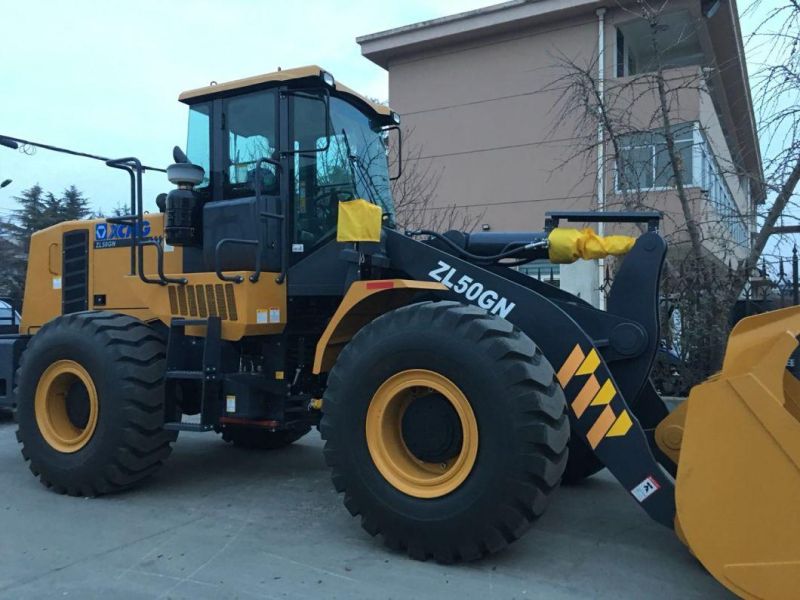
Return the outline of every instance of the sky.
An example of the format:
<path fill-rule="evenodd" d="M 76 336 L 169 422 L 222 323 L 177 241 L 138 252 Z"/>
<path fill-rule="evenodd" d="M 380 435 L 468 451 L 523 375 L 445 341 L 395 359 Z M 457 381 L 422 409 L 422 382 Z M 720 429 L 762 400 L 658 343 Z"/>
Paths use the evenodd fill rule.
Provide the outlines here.
<path fill-rule="evenodd" d="M 366 95 L 384 100 L 388 95 L 387 72 L 361 56 L 355 37 L 496 3 L 490 0 L 404 0 L 389 3 L 363 0 L 140 0 L 130 5 L 104 0 L 0 0 L 2 39 L 0 46 L 0 135 L 8 135 L 111 157 L 134 156 L 155 167 L 170 164 L 173 145 L 185 146 L 187 107 L 176 100 L 181 91 L 206 85 L 307 64 L 319 64 L 344 83 Z M 129 199 L 127 175 L 94 161 L 38 150 L 31 156 L 0 147 L 0 181 L 11 177 L 12 184 L 0 190 L 0 217 L 10 217 L 14 196 L 37 183 L 56 194 L 73 183 L 89 197 L 92 207 L 107 212 Z M 172 187 L 162 173 L 145 174 L 145 206 L 153 209 L 155 195 Z"/>
<path fill-rule="evenodd" d="M 111 157 L 134 156 L 155 167 L 170 164 L 173 145 L 185 146 L 187 107 L 177 101 L 179 92 L 201 86 L 307 64 L 319 64 L 344 83 L 366 95 L 385 100 L 388 96 L 388 73 L 362 56 L 355 37 L 413 23 L 495 4 L 501 0 L 401 0 L 378 2 L 361 0 L 139 0 L 125 11 L 122 4 L 105 0 L 0 0 L 0 133 Z M 93 209 L 107 212 L 129 201 L 127 175 L 95 161 L 38 150 L 31 156 L 0 147 L 0 181 L 10 177 L 12 184 L 0 190 L 0 218 L 9 217 L 16 204 L 13 197 L 36 183 L 57 194 L 73 183 L 87 195 Z M 154 196 L 173 187 L 162 173 L 145 174 L 145 207 L 155 210 Z M 757 18 L 744 11 L 742 26 L 745 39 Z M 757 70 L 756 55 L 767 51 L 762 47 L 748 52 L 751 74 Z M 762 0 L 763 9 L 773 5 L 777 0 Z M 740 12 L 750 2 L 740 0 Z"/>

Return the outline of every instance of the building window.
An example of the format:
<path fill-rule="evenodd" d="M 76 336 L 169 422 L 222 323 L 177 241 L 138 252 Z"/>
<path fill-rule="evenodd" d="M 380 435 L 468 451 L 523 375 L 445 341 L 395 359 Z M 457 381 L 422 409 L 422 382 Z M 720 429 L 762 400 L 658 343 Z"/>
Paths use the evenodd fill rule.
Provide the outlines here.
<path fill-rule="evenodd" d="M 671 127 L 683 185 L 687 187 L 699 187 L 719 219 L 729 230 L 732 241 L 739 245 L 748 245 L 748 227 L 734 200 L 728 184 L 704 133 L 697 123 L 686 123 Z M 620 137 L 620 154 L 616 178 L 616 191 L 623 192 L 665 190 L 675 188 L 675 175 L 666 146 L 666 140 L 662 130 L 632 133 Z M 749 204 L 749 193 L 744 193 L 744 202 Z"/>
<path fill-rule="evenodd" d="M 706 63 L 696 25 L 696 19 L 688 10 L 660 14 L 655 34 L 646 19 L 636 19 L 618 25 L 616 29 L 616 77 L 626 77 L 651 72 L 660 67 L 665 69 L 697 65 L 702 65 Z M 655 55 L 654 42 L 660 53 Z"/>
<path fill-rule="evenodd" d="M 675 174 L 667 150 L 666 139 L 662 129 L 625 135 L 620 137 L 620 153 L 617 177 L 617 191 L 626 191 L 664 189 L 675 187 Z M 694 127 L 692 122 L 671 127 L 683 183 L 687 185 L 692 184 L 693 161 Z"/>
<path fill-rule="evenodd" d="M 707 200 L 722 223 L 726 225 L 731 234 L 731 238 L 737 245 L 748 246 L 748 231 L 744 217 L 740 212 L 733 198 L 724 176 L 718 166 L 717 161 L 704 135 L 698 131 L 699 138 L 698 151 L 700 158 L 700 179 L 699 183 Z"/>

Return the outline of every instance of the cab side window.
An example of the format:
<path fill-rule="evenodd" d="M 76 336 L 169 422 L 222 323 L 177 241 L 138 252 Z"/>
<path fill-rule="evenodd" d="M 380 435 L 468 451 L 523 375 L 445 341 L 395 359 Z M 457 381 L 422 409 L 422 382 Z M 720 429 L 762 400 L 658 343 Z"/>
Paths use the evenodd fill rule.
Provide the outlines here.
<path fill-rule="evenodd" d="M 351 167 L 343 138 L 333 130 L 332 124 L 325 124 L 325 105 L 321 97 L 297 95 L 293 97 L 293 120 L 292 129 L 294 154 L 293 177 L 294 217 L 294 242 L 310 247 L 330 239 L 335 234 L 339 202 L 351 199 L 355 196 Z M 338 102 L 334 97 L 331 102 Z"/>
<path fill-rule="evenodd" d="M 204 180 L 194 188 L 195 192 L 201 196 L 203 202 L 210 200 L 210 186 L 211 168 L 210 164 L 211 150 L 211 127 L 210 123 L 211 101 L 190 106 L 187 142 L 187 155 L 191 163 L 201 166 L 204 170 Z"/>
<path fill-rule="evenodd" d="M 228 140 L 223 152 L 223 199 L 227 200 L 254 196 L 256 188 L 257 162 L 262 158 L 277 158 L 277 124 L 276 95 L 275 90 L 266 90 L 228 99 L 223 102 L 223 136 Z M 263 162 L 258 169 L 261 180 L 261 193 L 265 195 L 277 195 L 279 191 L 279 180 L 274 166 Z"/>

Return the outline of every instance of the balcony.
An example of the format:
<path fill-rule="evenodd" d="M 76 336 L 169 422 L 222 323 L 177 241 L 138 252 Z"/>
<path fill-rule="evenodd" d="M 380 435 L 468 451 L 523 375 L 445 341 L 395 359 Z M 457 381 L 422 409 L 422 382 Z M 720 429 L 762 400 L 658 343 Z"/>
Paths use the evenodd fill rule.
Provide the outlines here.
<path fill-rule="evenodd" d="M 702 66 L 706 64 L 705 56 L 702 49 L 695 21 L 688 11 L 680 11 L 661 16 L 654 36 L 649 24 L 641 19 L 617 25 L 615 73 L 617 77 L 628 77 L 656 70 L 659 58 L 663 69 L 691 66 Z"/>

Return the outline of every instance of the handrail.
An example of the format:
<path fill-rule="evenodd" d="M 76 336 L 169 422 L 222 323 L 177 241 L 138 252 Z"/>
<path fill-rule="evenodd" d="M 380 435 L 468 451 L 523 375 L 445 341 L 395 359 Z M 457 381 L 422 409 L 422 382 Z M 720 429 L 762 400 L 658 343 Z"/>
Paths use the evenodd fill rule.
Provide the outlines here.
<path fill-rule="evenodd" d="M 163 286 L 171 283 L 183 285 L 188 283 L 187 278 L 181 277 L 177 278 L 169 277 L 164 274 L 164 251 L 161 238 L 154 239 L 143 239 L 138 245 L 140 269 L 139 267 L 139 276 L 142 281 L 150 284 L 155 283 Z M 158 280 L 148 279 L 144 273 L 143 264 L 143 256 L 144 246 L 154 246 L 157 251 L 157 271 L 159 278 Z"/>
<path fill-rule="evenodd" d="M 288 258 L 288 251 L 287 244 L 288 238 L 287 225 L 288 221 L 284 212 L 278 213 L 264 212 L 259 213 L 262 220 L 273 219 L 278 220 L 280 224 L 281 237 L 279 246 L 280 250 L 280 273 L 275 279 L 276 283 L 282 284 L 286 277 Z M 264 163 L 275 165 L 277 170 L 282 168 L 281 163 L 273 159 L 262 157 L 256 161 L 255 172 L 255 190 L 257 206 L 260 202 L 261 194 L 261 179 L 260 172 L 261 164 Z M 285 206 L 281 205 L 281 211 Z"/>
<path fill-rule="evenodd" d="M 131 194 L 130 215 L 108 218 L 106 222 L 129 225 L 131 230 L 131 243 L 130 274 L 139 276 L 142 281 L 147 284 L 167 285 L 168 283 L 185 284 L 189 281 L 185 278 L 175 278 L 167 277 L 164 273 L 164 252 L 160 239 L 139 239 L 143 221 L 143 196 L 142 173 L 144 168 L 141 162 L 134 156 L 105 161 L 107 166 L 125 171 L 129 174 L 131 183 Z M 158 254 L 157 263 L 158 279 L 151 279 L 144 274 L 144 246 L 155 246 Z"/>
<path fill-rule="evenodd" d="M 255 268 L 255 272 L 250 275 L 249 279 L 253 284 L 259 280 L 261 271 L 261 245 L 259 241 L 233 238 L 223 238 L 217 244 L 215 250 L 215 272 L 220 280 L 227 282 L 231 282 L 239 284 L 243 282 L 244 278 L 240 275 L 230 276 L 225 275 L 222 271 L 220 258 L 221 250 L 226 244 L 239 245 L 255 246 L 255 255 L 256 259 Z"/>
<path fill-rule="evenodd" d="M 274 213 L 263 211 L 259 214 L 262 220 L 273 219 L 278 220 L 281 225 L 280 256 L 280 270 L 279 275 L 275 278 L 275 282 L 280 284 L 286 279 L 288 256 L 286 241 L 288 237 L 286 231 L 286 223 L 288 222 L 284 214 Z"/>
<path fill-rule="evenodd" d="M 137 236 L 141 221 L 141 174 L 142 170 L 140 161 L 132 156 L 125 158 L 108 160 L 105 164 L 110 167 L 126 171 L 130 175 L 131 191 L 131 216 L 132 222 L 128 221 L 132 225 L 131 236 L 132 240 L 130 262 L 130 275 L 135 275 L 137 271 L 136 257 L 136 244 Z"/>
<path fill-rule="evenodd" d="M 545 231 L 549 232 L 558 226 L 561 219 L 572 222 L 601 223 L 646 223 L 650 232 L 658 232 L 660 222 L 663 217 L 662 213 L 658 211 L 548 211 L 545 215 Z"/>

